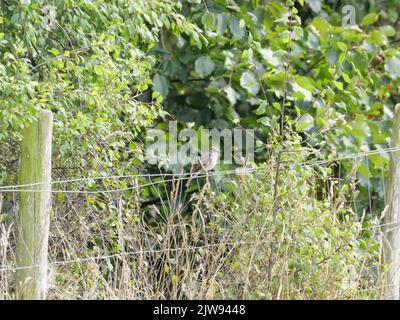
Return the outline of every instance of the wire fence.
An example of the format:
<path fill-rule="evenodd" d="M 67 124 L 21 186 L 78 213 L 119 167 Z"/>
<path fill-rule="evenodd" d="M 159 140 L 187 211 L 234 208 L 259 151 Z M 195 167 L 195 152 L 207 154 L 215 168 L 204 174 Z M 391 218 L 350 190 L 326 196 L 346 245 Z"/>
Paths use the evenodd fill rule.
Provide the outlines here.
<path fill-rule="evenodd" d="M 49 262 L 49 265 L 54 266 L 64 265 L 68 264 L 84 262 L 95 261 L 121 257 L 128 256 L 147 254 L 162 253 L 168 252 L 185 251 L 191 251 L 210 248 L 225 246 L 230 246 L 235 247 L 243 245 L 249 245 L 254 244 L 258 245 L 272 242 L 272 239 L 267 241 L 251 241 L 229 242 L 223 242 L 205 245 L 199 246 L 194 246 L 175 248 L 156 249 L 131 251 L 127 252 L 105 255 L 94 256 L 68 260 L 52 261 Z M 39 267 L 39 265 L 28 265 L 30 266 L 16 267 L 4 267 L 0 268 L 0 272 L 4 272 L 31 269 Z"/>
<path fill-rule="evenodd" d="M 182 180 L 188 180 L 192 178 L 197 179 L 207 177 L 213 177 L 225 175 L 234 175 L 250 173 L 265 170 L 264 168 L 243 168 L 239 167 L 237 169 L 213 172 L 207 172 L 193 176 L 193 172 L 169 173 L 141 173 L 126 175 L 116 175 L 88 177 L 84 177 L 46 182 L 41 182 L 29 184 L 20 184 L 0 186 L 0 193 L 11 192 L 50 192 L 57 193 L 61 192 L 66 193 L 108 193 L 132 190 L 157 184 L 171 182 L 177 179 Z M 56 185 L 54 184 L 66 185 L 70 183 L 95 181 L 104 180 L 115 180 L 133 178 L 164 178 L 167 177 L 171 177 L 168 179 L 163 179 L 136 186 L 126 188 L 97 190 L 71 190 L 61 189 L 57 190 L 49 189 L 19 189 L 25 187 L 43 186 Z M 361 153 L 340 156 L 325 160 L 311 160 L 298 163 L 303 166 L 320 165 L 338 162 L 351 159 L 355 160 L 356 159 L 372 155 L 395 152 L 400 151 L 400 148 L 385 148 L 383 149 L 366 151 Z"/>
<path fill-rule="evenodd" d="M 151 256 L 157 254 L 180 253 L 218 249 L 231 250 L 243 246 L 253 246 L 255 251 L 262 245 L 269 246 L 274 242 L 278 249 L 285 243 L 296 241 L 287 236 L 282 239 L 263 238 L 248 241 L 239 238 L 234 241 L 220 241 L 198 245 L 183 245 L 163 244 L 161 240 L 155 245 L 148 242 L 139 249 L 108 253 L 81 252 L 70 246 L 76 244 L 79 240 L 73 234 L 88 226 L 84 224 L 69 226 L 70 229 L 64 230 L 69 218 L 68 214 L 59 212 L 75 212 L 74 223 L 82 218 L 82 207 L 89 207 L 95 205 L 87 198 L 79 200 L 69 198 L 69 194 L 82 194 L 88 196 L 102 195 L 106 198 L 95 197 L 97 202 L 106 204 L 102 210 L 110 210 L 120 218 L 124 209 L 119 203 L 121 194 L 125 191 L 138 191 L 147 187 L 158 188 L 156 194 L 160 201 L 159 211 L 165 208 L 164 200 L 170 205 L 174 203 L 167 197 L 174 185 L 182 181 L 198 181 L 202 179 L 211 180 L 223 177 L 227 180 L 235 194 L 240 194 L 241 189 L 234 185 L 234 180 L 241 176 L 255 176 L 258 185 L 262 185 L 266 175 L 271 174 L 271 169 L 265 166 L 251 168 L 241 167 L 229 170 L 202 173 L 194 176 L 192 172 L 170 173 L 140 173 L 128 175 L 115 175 L 91 177 L 82 177 L 60 180 L 54 180 L 49 183 L 20 184 L 0 186 L 0 195 L 11 194 L 13 207 L 11 211 L 17 218 L 18 212 L 16 196 L 22 192 L 48 192 L 65 194 L 66 198 L 61 201 L 63 208 L 53 213 L 52 224 L 54 241 L 60 241 L 58 249 L 49 248 L 50 258 L 49 267 L 58 267 L 81 263 L 105 261 L 127 257 Z M 381 212 L 375 212 L 376 220 L 372 219 L 372 195 L 369 189 L 368 203 L 358 203 L 365 208 L 371 215 L 366 226 L 365 221 L 361 221 L 356 225 L 358 232 L 373 231 L 371 238 L 381 242 L 382 234 L 390 232 L 397 227 L 400 221 L 384 222 L 378 216 Z M 0 283 L 2 275 L 28 269 L 37 268 L 38 265 L 17 266 L 15 262 L 13 239 L 5 240 L 7 231 L 4 226 L 0 231 Z M 375 155 L 390 154 L 400 150 L 395 148 L 387 148 L 348 155 L 344 155 L 325 160 L 313 160 L 294 163 L 304 167 L 318 166 L 339 163 L 339 176 L 336 180 L 340 183 L 348 183 L 341 181 L 346 178 L 340 176 L 341 161 L 364 158 L 368 161 L 368 156 Z M 103 221 L 108 219 L 109 215 L 99 216 L 88 210 L 87 219 L 91 225 L 96 225 L 89 238 L 105 240 L 107 236 L 107 230 L 101 229 Z M 133 179 L 130 186 L 118 188 L 96 188 L 98 181 L 104 184 L 107 182 L 120 183 L 122 179 Z M 307 221 L 302 224 L 287 223 L 286 228 L 318 228 L 325 229 L 326 225 Z M 353 198 L 344 200 L 335 200 L 339 204 L 357 206 L 357 200 Z M 372 287 L 357 289 L 361 291 L 372 291 L 388 287 L 380 285 Z M 224 192 L 223 187 L 216 184 L 216 197 Z M 139 234 L 145 235 L 146 240 L 151 229 L 138 230 Z M 232 230 L 239 225 L 246 223 L 246 219 L 229 226 Z M 71 259 L 62 251 L 67 251 L 75 250 Z M 78 183 L 84 183 L 84 188 L 71 189 Z M 9 231 L 8 238 L 16 238 L 15 231 Z M 119 242 L 130 232 L 124 231 L 122 236 L 118 235 Z M 164 189 L 167 199 L 163 199 L 161 195 L 160 189 Z M 382 177 L 382 190 L 386 187 L 383 175 Z M 162 217 L 160 212 L 156 213 L 167 222 L 168 217 Z M 306 198 L 303 203 L 315 201 Z M 68 257 L 59 259 L 60 254 Z M 368 175 L 368 188 L 371 183 Z M 0 219 L 0 226 L 5 224 Z M 261 205 L 256 201 L 255 207 Z M 90 188 L 85 185 L 91 183 Z M 59 186 L 56 190 L 52 186 Z M 95 234 L 96 229 L 100 234 Z M 15 224 L 19 223 L 15 218 Z"/>
<path fill-rule="evenodd" d="M 243 169 L 222 171 L 199 174 L 194 177 L 192 177 L 190 173 L 174 174 L 135 175 L 127 176 L 113 176 L 98 178 L 89 178 L 60 181 L 55 181 L 48 183 L 37 183 L 25 185 L 15 185 L 2 188 L 0 186 L 0 192 L 30 192 L 37 193 L 35 192 L 70 193 L 92 194 L 99 193 L 116 193 L 124 191 L 134 190 L 159 184 L 164 183 L 173 182 L 177 180 L 186 181 L 184 180 L 212 177 L 235 174 L 245 174 L 263 170 L 260 168 L 256 169 L 250 168 L 245 168 Z M 45 190 L 41 189 L 17 189 L 23 187 L 42 186 L 52 184 L 63 184 L 72 182 L 96 180 L 116 179 L 125 178 L 150 177 L 163 177 L 165 176 L 172 176 L 173 178 L 154 181 L 140 185 L 130 187 L 114 189 L 92 190 L 71 190 L 61 189 L 57 190 L 49 189 Z"/>
<path fill-rule="evenodd" d="M 277 243 L 280 241 L 268 240 L 266 241 L 250 241 L 228 242 L 223 242 L 199 246 L 194 246 L 173 248 L 157 249 L 141 250 L 105 255 L 101 255 L 68 260 L 53 261 L 49 261 L 49 265 L 55 266 L 83 262 L 94 261 L 120 257 L 127 256 L 146 254 L 150 254 L 167 252 L 184 251 L 190 251 L 209 248 L 225 246 L 232 246 L 234 247 L 244 245 L 249 245 L 253 244 L 257 245 L 262 244 L 269 244 L 273 242 Z M 4 266 L 0 266 L 0 272 L 4 272 L 31 269 L 39 267 L 39 265 L 32 265 L 20 267 L 8 267 Z M 381 224 L 368 227 L 359 228 L 362 230 L 368 230 L 379 229 L 384 226 L 393 225 L 397 225 L 400 221 L 393 221 L 395 222 Z M 318 225 L 307 225 L 307 227 L 321 227 Z M 391 231 L 390 229 L 388 230 L 379 232 L 387 232 Z"/>

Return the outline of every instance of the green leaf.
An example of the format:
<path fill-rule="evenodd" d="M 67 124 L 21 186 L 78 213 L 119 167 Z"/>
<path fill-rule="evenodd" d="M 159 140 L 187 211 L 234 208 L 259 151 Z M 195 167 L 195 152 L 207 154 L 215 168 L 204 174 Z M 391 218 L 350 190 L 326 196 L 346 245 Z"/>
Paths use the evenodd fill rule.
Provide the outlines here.
<path fill-rule="evenodd" d="M 234 16 L 232 16 L 229 23 L 229 28 L 235 39 L 240 39 L 244 37 L 245 35 L 245 30 L 239 23 L 238 19 Z"/>
<path fill-rule="evenodd" d="M 296 34 L 300 37 L 303 37 L 304 36 L 304 32 L 302 28 L 297 26 L 295 27 L 293 28 L 295 29 L 293 29 Z"/>
<path fill-rule="evenodd" d="M 350 131 L 352 134 L 358 138 L 362 138 L 369 137 L 371 133 L 369 127 L 366 123 L 366 121 L 365 116 L 361 115 L 356 115 L 356 117 L 349 125 Z"/>
<path fill-rule="evenodd" d="M 241 75 L 240 82 L 241 86 L 253 95 L 255 95 L 259 92 L 260 88 L 260 85 L 257 80 L 255 76 L 252 72 L 248 71 L 246 71 Z"/>
<path fill-rule="evenodd" d="M 231 87 L 228 87 L 224 89 L 224 91 L 226 94 L 228 100 L 232 106 L 236 104 L 238 98 L 240 97 L 238 93 Z"/>
<path fill-rule="evenodd" d="M 243 50 L 242 54 L 242 58 L 245 60 L 251 61 L 253 58 L 253 51 L 250 47 L 250 49 L 247 49 Z"/>
<path fill-rule="evenodd" d="M 344 52 L 348 49 L 347 48 L 346 44 L 342 42 L 338 42 L 337 45 L 340 50 Z"/>
<path fill-rule="evenodd" d="M 270 72 L 266 73 L 262 76 L 262 80 L 269 86 L 275 89 L 283 89 L 285 85 L 285 72 L 281 71 L 283 72 L 272 73 Z"/>
<path fill-rule="evenodd" d="M 159 74 L 156 74 L 153 79 L 153 85 L 154 83 L 153 90 L 154 91 L 159 92 L 163 98 L 167 97 L 167 96 L 169 92 L 169 83 L 168 79 L 164 76 Z"/>
<path fill-rule="evenodd" d="M 296 129 L 296 131 L 305 131 L 310 130 L 313 126 L 314 119 L 308 114 L 305 114 L 296 120 L 296 125 L 295 123 Z"/>
<path fill-rule="evenodd" d="M 338 57 L 338 53 L 337 52 L 334 48 L 330 48 L 326 53 L 326 58 L 330 65 L 335 65 L 337 61 Z"/>
<path fill-rule="evenodd" d="M 338 81 L 335 81 L 334 84 L 338 90 L 339 89 L 341 91 L 343 91 L 343 83 Z"/>
<path fill-rule="evenodd" d="M 322 4 L 322 0 L 305 0 L 305 4 L 306 2 L 314 13 L 319 13 L 321 10 Z"/>
<path fill-rule="evenodd" d="M 263 117 L 259 119 L 258 122 L 265 126 L 270 127 L 271 125 L 269 117 Z"/>
<path fill-rule="evenodd" d="M 331 27 L 331 25 L 326 20 L 319 17 L 315 17 L 311 24 L 321 33 L 324 33 L 329 31 Z"/>
<path fill-rule="evenodd" d="M 350 78 L 347 74 L 343 72 L 342 75 L 342 77 L 345 82 L 350 83 L 351 82 Z"/>
<path fill-rule="evenodd" d="M 346 57 L 346 52 L 342 52 L 339 56 L 339 60 L 338 58 L 339 63 L 343 63 L 345 61 Z"/>
<path fill-rule="evenodd" d="M 361 23 L 362 26 L 365 26 L 370 25 L 374 23 L 378 20 L 379 16 L 379 14 L 375 13 L 369 13 L 371 14 L 367 14 L 363 19 Z"/>
<path fill-rule="evenodd" d="M 58 49 L 54 48 L 53 48 L 49 50 L 51 51 L 50 52 L 55 56 L 59 55 L 59 53 L 60 53 Z"/>
<path fill-rule="evenodd" d="M 296 82 L 295 81 L 292 85 L 293 91 L 295 93 L 294 96 L 299 99 L 303 99 L 307 101 L 311 101 L 312 97 L 312 93 L 308 90 L 305 89 Z"/>
<path fill-rule="evenodd" d="M 209 56 L 203 56 L 199 58 L 198 58 L 195 63 L 195 69 L 197 73 L 198 73 L 200 77 L 205 77 L 209 75 L 213 72 L 215 68 L 215 64 L 214 63 Z"/>
<path fill-rule="evenodd" d="M 279 111 L 281 111 L 281 104 L 278 102 L 273 102 L 273 104 L 272 104 L 274 108 L 278 110 Z"/>
<path fill-rule="evenodd" d="M 398 57 L 394 56 L 387 60 L 387 61 L 385 65 L 385 70 L 391 78 L 395 80 L 399 78 L 400 78 L 400 60 Z"/>
<path fill-rule="evenodd" d="M 103 68 L 101 66 L 97 65 L 94 66 L 94 71 L 96 75 L 101 76 L 102 76 Z"/>
<path fill-rule="evenodd" d="M 219 35 L 223 35 L 226 29 L 229 22 L 230 15 L 226 13 L 221 13 L 223 14 L 217 14 L 216 18 L 217 22 L 216 26 L 216 30 Z"/>
<path fill-rule="evenodd" d="M 262 102 L 259 106 L 255 112 L 255 114 L 260 115 L 264 114 L 266 112 L 266 108 L 268 104 L 267 101 L 262 101 Z"/>
<path fill-rule="evenodd" d="M 388 37 L 391 37 L 395 35 L 396 33 L 396 31 L 392 26 L 388 25 L 384 25 L 386 26 L 381 26 L 379 29 L 382 34 Z"/>
<path fill-rule="evenodd" d="M 202 17 L 202 20 L 201 20 L 204 26 L 210 29 L 214 29 L 215 24 L 216 20 L 215 15 L 211 12 L 207 11 Z"/>
<path fill-rule="evenodd" d="M 153 91 L 152 96 L 152 100 L 156 100 L 159 104 L 160 103 L 163 101 L 163 98 L 161 94 L 157 91 Z"/>
<path fill-rule="evenodd" d="M 315 87 L 315 84 L 313 79 L 309 77 L 303 76 L 299 76 L 295 78 L 296 82 L 302 87 L 310 91 L 313 91 Z"/>
<path fill-rule="evenodd" d="M 262 48 L 263 49 L 259 49 L 258 51 L 265 61 L 272 66 L 276 67 L 277 66 L 280 64 L 280 60 L 276 57 L 275 58 L 274 53 L 271 49 L 267 48 L 266 49 Z"/>

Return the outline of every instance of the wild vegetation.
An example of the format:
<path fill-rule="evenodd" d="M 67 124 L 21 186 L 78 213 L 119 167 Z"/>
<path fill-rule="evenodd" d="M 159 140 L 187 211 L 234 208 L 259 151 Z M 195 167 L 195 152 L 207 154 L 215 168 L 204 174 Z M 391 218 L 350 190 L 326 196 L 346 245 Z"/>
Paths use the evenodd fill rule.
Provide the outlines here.
<path fill-rule="evenodd" d="M 294 1 L 228 0 L 91 0 L 1 0 L 0 8 L 0 299 L 15 299 L 15 240 L 17 236 L 20 189 L 17 188 L 22 130 L 37 118 L 41 110 L 51 110 L 54 115 L 52 169 L 52 204 L 49 246 L 49 299 L 379 299 L 385 287 L 380 271 L 386 267 L 381 261 L 382 241 L 380 227 L 384 214 L 390 152 L 389 147 L 394 107 L 400 100 L 400 4 L 397 0 L 379 1 L 303 0 Z M 189 166 L 178 172 L 169 163 L 149 164 L 145 150 L 153 142 L 146 134 L 150 127 L 165 131 L 170 140 L 168 121 L 177 120 L 178 130 L 227 129 L 240 128 L 253 133 L 255 140 L 254 162 L 245 158 L 238 164 L 221 163 L 212 171 L 188 181 Z M 345 4 L 354 9 L 354 24 L 348 25 L 348 11 L 341 11 Z"/>

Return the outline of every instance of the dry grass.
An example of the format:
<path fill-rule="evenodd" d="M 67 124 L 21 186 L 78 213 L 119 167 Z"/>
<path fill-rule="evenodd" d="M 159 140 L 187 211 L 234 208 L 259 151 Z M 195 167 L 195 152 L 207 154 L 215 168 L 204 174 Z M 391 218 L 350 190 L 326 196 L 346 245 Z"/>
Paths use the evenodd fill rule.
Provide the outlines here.
<path fill-rule="evenodd" d="M 330 187 L 321 187 L 321 176 L 311 167 L 299 171 L 295 163 L 288 162 L 282 169 L 279 181 L 275 181 L 275 163 L 269 163 L 261 170 L 251 174 L 222 175 L 202 180 L 196 193 L 190 190 L 178 179 L 167 186 L 161 185 L 148 189 L 159 197 L 159 204 L 141 208 L 142 191 L 94 194 L 66 194 L 54 197 L 51 225 L 49 255 L 51 260 L 49 275 L 49 299 L 253 299 L 363 299 L 376 298 L 380 292 L 372 288 L 381 285 L 373 271 L 379 263 L 376 234 L 364 232 L 358 216 L 353 213 L 344 183 L 340 188 L 333 179 L 322 182 Z M 6 267 L 14 267 L 15 227 L 12 216 L 0 224 L 0 263 Z M 0 299 L 12 299 L 14 295 L 14 270 L 0 272 Z M 121 183 L 114 181 L 102 187 L 111 188 Z M 133 185 L 139 181 L 132 180 L 123 182 Z M 278 193 L 274 192 L 275 182 L 279 184 Z"/>

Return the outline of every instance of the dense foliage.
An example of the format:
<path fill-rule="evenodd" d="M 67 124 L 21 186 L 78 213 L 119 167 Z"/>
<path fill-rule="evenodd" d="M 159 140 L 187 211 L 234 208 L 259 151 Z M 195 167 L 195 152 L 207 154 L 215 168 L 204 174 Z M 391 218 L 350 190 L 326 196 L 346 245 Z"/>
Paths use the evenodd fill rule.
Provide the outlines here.
<path fill-rule="evenodd" d="M 240 124 L 247 128 L 256 128 L 259 137 L 265 141 L 278 134 L 280 124 L 300 132 L 307 129 L 307 144 L 323 153 L 324 157 L 342 156 L 387 147 L 394 105 L 399 101 L 400 54 L 398 49 L 399 33 L 399 14 L 397 1 L 364 2 L 318 1 L 293 2 L 271 1 L 264 5 L 259 1 L 240 1 L 234 2 L 222 1 L 187 1 L 184 9 L 187 16 L 202 29 L 209 45 L 200 50 L 181 38 L 166 36 L 159 48 L 163 63 L 154 77 L 155 87 L 166 99 L 167 110 L 183 123 L 194 122 L 199 126 L 230 127 Z M 381 170 L 387 169 L 388 157 L 370 156 L 371 166 L 363 164 L 360 168 L 362 186 L 366 187 L 368 176 L 381 178 Z M 345 15 L 340 11 L 344 4 L 354 5 L 357 25 L 349 28 L 341 26 Z M 375 180 L 374 186 L 382 197 L 380 186 Z M 351 162 L 343 164 L 348 171 L 351 167 Z M 265 152 L 260 152 L 260 159 L 265 158 Z"/>
<path fill-rule="evenodd" d="M 174 34 L 188 34 L 200 48 L 203 40 L 198 28 L 188 22 L 176 11 L 181 6 L 175 1 L 57 1 L 46 3 L 35 1 L 2 1 L 1 12 L 0 54 L 1 58 L 0 75 L 1 107 L 0 112 L 2 131 L 0 135 L 0 141 L 17 140 L 23 126 L 34 118 L 39 109 L 49 109 L 55 113 L 56 167 L 74 167 L 85 172 L 99 173 L 118 166 L 123 173 L 129 168 L 140 150 L 140 144 L 133 139 L 141 129 L 160 115 L 160 103 L 151 98 L 143 102 L 138 99 L 151 85 L 151 71 L 158 59 L 149 51 L 158 42 L 159 32 L 162 28 Z M 13 158 L 2 159 L 2 175 L 4 180 L 9 170 L 8 163 L 19 158 L 13 148 L 3 154 L 13 154 Z M 105 147 L 108 152 L 101 152 Z"/>
<path fill-rule="evenodd" d="M 394 105 L 400 102 L 400 4 L 398 0 L 379 1 L 301 0 L 295 1 L 263 0 L 51 0 L 0 0 L 0 185 L 16 184 L 22 129 L 37 117 L 39 111 L 46 108 L 54 113 L 53 157 L 53 180 L 118 175 L 125 179 L 79 180 L 69 184 L 54 184 L 53 189 L 82 190 L 93 192 L 84 194 L 55 193 L 52 212 L 50 254 L 52 260 L 68 260 L 99 255 L 124 254 L 123 258 L 55 266 L 51 298 L 366 298 L 379 293 L 364 289 L 381 284 L 377 271 L 380 249 L 378 235 L 365 229 L 377 222 L 384 205 L 385 179 L 387 174 L 389 154 L 374 154 L 358 160 L 331 161 L 337 158 L 388 147 Z M 255 129 L 256 155 L 254 163 L 245 164 L 257 173 L 201 179 L 187 188 L 185 196 L 177 180 L 163 182 L 161 178 L 125 177 L 132 174 L 155 173 L 166 168 L 148 165 L 144 152 L 147 126 L 168 130 L 167 120 L 178 120 L 179 129 L 228 128 Z M 14 218 L 19 204 L 13 193 L 0 193 L 0 261 L 12 258 Z M 9 284 L 12 275 L 0 277 L 0 297 L 10 298 Z M 353 6 L 355 22 L 352 26 L 345 25 L 344 5 Z M 217 245 L 222 242 L 260 244 L 241 247 Z M 237 165 L 221 165 L 214 170 L 239 169 Z M 130 256 L 127 252 L 138 250 L 157 252 Z M 122 190 L 115 194 L 95 191 L 108 189 Z M 186 248 L 183 252 L 168 251 L 170 247 Z M 190 247 L 206 246 L 206 250 L 194 251 Z"/>

